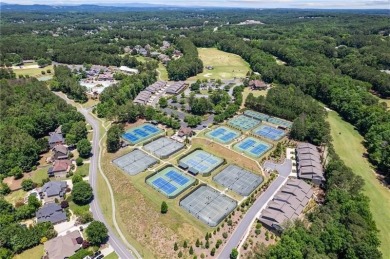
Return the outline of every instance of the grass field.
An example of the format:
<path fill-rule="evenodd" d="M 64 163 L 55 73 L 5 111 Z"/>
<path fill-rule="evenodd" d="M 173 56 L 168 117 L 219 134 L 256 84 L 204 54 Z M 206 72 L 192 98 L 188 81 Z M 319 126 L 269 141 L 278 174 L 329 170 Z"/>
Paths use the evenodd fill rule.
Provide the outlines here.
<path fill-rule="evenodd" d="M 380 102 L 382 102 L 386 103 L 387 107 L 387 110 L 390 110 L 390 99 L 381 99 L 380 97 Z"/>
<path fill-rule="evenodd" d="M 44 247 L 43 245 L 39 245 L 37 246 L 27 250 L 20 254 L 16 255 L 15 255 L 13 259 L 32 259 L 41 258 L 44 254 Z"/>
<path fill-rule="evenodd" d="M 363 156 L 365 149 L 362 144 L 363 138 L 353 127 L 352 125 L 342 120 L 337 113 L 332 111 L 328 113 L 328 120 L 331 126 L 331 132 L 334 147 L 337 153 L 348 167 L 352 168 L 353 172 L 359 175 L 364 179 L 365 183 L 364 191 L 370 200 L 370 207 L 377 226 L 380 231 L 380 239 L 382 243 L 380 248 L 383 254 L 383 258 L 390 258 L 390 193 L 389 189 L 383 186 L 376 177 L 370 164 Z"/>
<path fill-rule="evenodd" d="M 18 191 L 14 191 L 9 194 L 5 196 L 4 197 L 5 200 L 10 203 L 14 205 L 15 205 L 16 202 L 20 201 L 24 201 L 24 198 L 27 192 L 26 192 L 22 190 L 16 190 Z"/>
<path fill-rule="evenodd" d="M 48 175 L 47 171 L 49 167 L 50 166 L 46 166 L 41 168 L 40 168 L 33 172 L 32 171 L 32 176 L 31 178 L 33 182 L 37 183 L 41 183 L 44 179 L 48 178 Z"/>
<path fill-rule="evenodd" d="M 88 163 L 84 163 L 83 165 L 78 167 L 76 171 L 76 173 L 77 173 L 83 176 L 84 178 L 84 176 L 88 176 L 89 174 L 89 168 L 90 164 Z"/>
<path fill-rule="evenodd" d="M 54 70 L 53 65 L 52 65 L 42 68 L 28 68 L 28 65 L 26 68 L 18 69 L 14 69 L 13 71 L 15 72 L 16 76 L 23 75 L 27 75 L 31 77 L 38 77 L 43 76 L 41 72 L 41 71 L 45 71 L 46 72 L 49 68 L 51 71 L 51 73 L 46 73 L 45 76 L 48 75 L 54 74 Z"/>
<path fill-rule="evenodd" d="M 89 204 L 81 206 L 74 203 L 73 201 L 69 201 L 69 207 L 72 212 L 76 215 L 81 215 L 89 211 L 90 207 L 90 205 Z"/>
<path fill-rule="evenodd" d="M 161 80 L 168 81 L 169 77 L 168 79 L 168 73 L 165 66 L 161 63 L 159 63 L 159 65 L 157 69 L 157 70 L 159 74 L 159 75 L 158 79 Z"/>
<path fill-rule="evenodd" d="M 204 68 L 204 71 L 196 76 L 190 78 L 187 80 L 208 79 L 231 79 L 235 77 L 240 78 L 245 77 L 247 73 L 250 69 L 249 64 L 240 57 L 240 56 L 233 54 L 221 51 L 215 48 L 198 48 L 199 57 L 203 62 L 204 67 L 209 66 L 213 66 L 213 69 L 211 70 Z"/>

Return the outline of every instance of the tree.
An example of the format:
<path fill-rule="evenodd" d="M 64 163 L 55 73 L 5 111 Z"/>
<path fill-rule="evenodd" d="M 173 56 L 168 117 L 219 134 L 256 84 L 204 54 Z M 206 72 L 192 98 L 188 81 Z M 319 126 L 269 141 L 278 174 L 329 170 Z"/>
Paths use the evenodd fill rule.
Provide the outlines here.
<path fill-rule="evenodd" d="M 177 96 L 173 96 L 172 99 L 172 103 L 177 103 Z"/>
<path fill-rule="evenodd" d="M 72 178 L 72 182 L 73 184 L 83 181 L 83 177 L 79 174 L 74 174 Z"/>
<path fill-rule="evenodd" d="M 183 244 L 183 248 L 187 248 L 188 246 L 186 239 Z"/>
<path fill-rule="evenodd" d="M 91 188 L 90 184 L 84 181 L 82 181 L 74 184 L 71 194 L 74 202 L 79 205 L 83 205 L 87 204 L 92 200 L 93 196 L 92 188 Z"/>
<path fill-rule="evenodd" d="M 6 195 L 10 193 L 11 191 L 9 186 L 5 183 L 2 183 L 1 181 L 0 186 L 0 194 L 2 195 Z"/>
<path fill-rule="evenodd" d="M 43 67 L 44 67 L 48 64 L 48 60 L 44 59 L 45 58 L 41 58 L 37 60 L 37 62 L 38 66 L 42 68 Z"/>
<path fill-rule="evenodd" d="M 197 247 L 201 246 L 200 245 L 200 243 L 199 239 L 197 239 L 195 245 Z"/>
<path fill-rule="evenodd" d="M 23 190 L 25 191 L 29 191 L 33 189 L 34 187 L 35 189 L 35 183 L 30 179 L 24 179 L 21 184 Z"/>
<path fill-rule="evenodd" d="M 120 138 L 123 132 L 123 127 L 121 124 L 118 124 L 111 126 L 107 133 L 107 137 L 106 141 L 107 149 L 108 152 L 113 153 L 119 150 L 120 146 Z M 148 110 L 148 109 L 149 108 L 145 109 Z"/>
<path fill-rule="evenodd" d="M 179 251 L 178 256 L 180 259 L 183 255 L 182 251 Z"/>
<path fill-rule="evenodd" d="M 11 172 L 9 173 L 14 176 L 15 179 L 19 179 L 23 177 L 23 173 L 22 169 L 19 166 L 12 168 Z"/>
<path fill-rule="evenodd" d="M 190 246 L 189 250 L 189 254 L 192 255 L 193 255 L 194 251 L 192 246 Z"/>
<path fill-rule="evenodd" d="M 166 214 L 168 211 L 168 206 L 166 202 L 164 200 L 161 205 L 161 212 L 162 214 Z"/>
<path fill-rule="evenodd" d="M 2 247 L 1 249 L 0 247 L 0 259 L 7 259 L 12 258 L 12 253 L 11 251 L 7 249 Z"/>
<path fill-rule="evenodd" d="M 92 148 L 91 144 L 88 139 L 81 139 L 77 144 L 77 149 L 81 157 L 86 158 L 90 155 Z"/>
<path fill-rule="evenodd" d="M 235 248 L 233 248 L 230 255 L 230 259 L 237 259 L 238 257 L 238 250 Z"/>
<path fill-rule="evenodd" d="M 174 251 L 177 251 L 178 250 L 178 246 L 176 242 L 174 244 Z"/>
<path fill-rule="evenodd" d="M 102 222 L 98 221 L 92 221 L 88 226 L 85 231 L 87 236 L 88 241 L 93 245 L 98 246 L 99 246 L 107 240 L 108 236 L 108 231 L 106 227 Z"/>
<path fill-rule="evenodd" d="M 162 108 L 164 108 L 168 106 L 168 103 L 166 98 L 162 97 L 159 99 L 159 106 Z"/>
<path fill-rule="evenodd" d="M 82 166 L 83 164 L 83 159 L 80 157 L 79 156 L 76 160 L 76 165 L 78 166 Z"/>
<path fill-rule="evenodd" d="M 215 246 L 214 249 L 213 247 L 210 253 L 211 256 L 214 256 L 216 251 L 216 250 Z"/>
<path fill-rule="evenodd" d="M 41 203 L 36 196 L 32 195 L 31 194 L 28 198 L 28 206 L 35 207 L 33 208 L 38 209 L 41 205 Z"/>

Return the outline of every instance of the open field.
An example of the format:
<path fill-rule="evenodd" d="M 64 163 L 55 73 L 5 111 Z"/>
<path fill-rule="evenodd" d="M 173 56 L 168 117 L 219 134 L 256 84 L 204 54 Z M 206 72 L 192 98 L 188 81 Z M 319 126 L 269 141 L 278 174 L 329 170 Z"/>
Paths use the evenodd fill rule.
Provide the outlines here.
<path fill-rule="evenodd" d="M 390 193 L 389 189 L 382 185 L 376 176 L 369 162 L 362 156 L 366 151 L 362 144 L 363 138 L 353 127 L 352 125 L 342 120 L 342 118 L 334 111 L 328 113 L 328 118 L 331 128 L 331 133 L 335 150 L 348 167 L 352 168 L 353 172 L 361 176 L 365 180 L 364 192 L 369 197 L 371 210 L 378 229 L 380 230 L 379 237 L 382 243 L 380 248 L 383 254 L 383 258 L 390 258 L 390 234 Z"/>
<path fill-rule="evenodd" d="M 188 213 L 179 207 L 178 202 L 181 196 L 175 199 L 168 200 L 166 197 L 156 191 L 145 183 L 145 177 L 153 172 L 147 171 L 134 176 L 130 176 L 126 174 L 109 162 L 114 158 L 129 152 L 132 148 L 127 148 L 115 154 L 110 154 L 104 153 L 102 160 L 102 167 L 109 180 L 114 192 L 117 209 L 117 219 L 119 226 L 128 240 L 138 251 L 145 258 L 151 258 L 155 257 L 164 258 L 171 258 L 175 256 L 173 245 L 176 240 L 182 242 L 186 239 L 193 244 L 197 237 L 201 238 L 209 229 L 206 226 L 192 218 Z M 168 213 L 164 215 L 160 213 L 161 201 L 166 201 L 169 208 Z M 103 212 L 111 219 L 111 208 L 103 206 Z M 99 179 L 99 187 L 101 186 Z"/>
<path fill-rule="evenodd" d="M 221 51 L 215 48 L 198 48 L 199 57 L 203 62 L 204 67 L 208 66 L 212 66 L 214 68 L 211 70 L 204 68 L 204 72 L 197 75 L 188 79 L 189 81 L 193 81 L 199 79 L 224 79 L 241 78 L 245 77 L 247 73 L 250 69 L 248 63 L 243 60 L 240 56 L 233 54 Z"/>
<path fill-rule="evenodd" d="M 268 91 L 268 89 L 266 90 L 251 90 L 251 88 L 250 87 L 246 87 L 243 92 L 242 95 L 243 93 L 243 104 L 242 102 L 240 109 L 241 107 L 241 109 L 245 107 L 245 101 L 247 97 L 250 94 L 248 93 L 252 93 L 254 96 L 255 97 L 262 96 L 266 96 Z"/>
<path fill-rule="evenodd" d="M 33 176 L 31 178 L 33 182 L 37 183 L 41 183 L 44 179 L 48 178 L 48 174 L 47 171 L 50 166 L 48 166 L 40 168 L 30 174 Z"/>
<path fill-rule="evenodd" d="M 47 75 L 54 74 L 54 70 L 53 65 L 52 65 L 42 68 L 37 68 L 34 66 L 33 68 L 29 68 L 29 66 L 24 67 L 26 68 L 18 69 L 14 69 L 13 71 L 15 72 L 16 76 L 22 75 L 26 76 L 27 75 L 31 77 L 38 77 L 43 76 L 41 72 L 41 71 L 45 71 L 46 72 L 49 68 L 51 71 L 51 73 L 47 73 L 44 75 Z"/>
<path fill-rule="evenodd" d="M 161 80 L 167 81 L 169 80 L 168 75 L 168 73 L 165 66 L 161 63 L 159 63 L 159 65 L 157 69 L 157 70 L 159 74 L 158 79 Z"/>
<path fill-rule="evenodd" d="M 14 191 L 9 194 L 5 196 L 4 197 L 5 200 L 10 203 L 14 205 L 15 205 L 16 202 L 20 201 L 24 201 L 24 197 L 28 193 L 22 190 L 16 190 L 18 191 Z"/>
<path fill-rule="evenodd" d="M 30 259 L 41 258 L 44 254 L 44 247 L 43 245 L 39 245 L 37 246 L 32 248 L 24 251 L 24 252 L 13 257 L 15 258 L 12 259 Z"/>

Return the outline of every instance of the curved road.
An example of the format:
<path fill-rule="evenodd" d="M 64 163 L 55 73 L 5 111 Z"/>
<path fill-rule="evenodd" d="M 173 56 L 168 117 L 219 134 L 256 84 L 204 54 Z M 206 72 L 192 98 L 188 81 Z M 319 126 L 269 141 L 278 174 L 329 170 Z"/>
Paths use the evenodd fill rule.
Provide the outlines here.
<path fill-rule="evenodd" d="M 111 228 L 107 223 L 101 210 L 99 206 L 98 200 L 97 189 L 97 181 L 98 167 L 100 152 L 99 142 L 100 130 L 99 123 L 93 116 L 89 114 L 88 110 L 84 108 L 80 108 L 76 107 L 79 112 L 84 116 L 86 120 L 91 126 L 93 130 L 92 155 L 93 155 L 90 160 L 90 164 L 89 181 L 93 189 L 94 197 L 93 201 L 90 205 L 94 219 L 103 222 L 107 226 L 108 230 L 109 238 L 108 243 L 112 246 L 114 250 L 120 258 L 125 259 L 136 259 L 130 250 L 125 245 L 120 238 L 118 238 Z M 58 96 L 66 101 L 68 104 L 73 105 L 71 101 L 67 97 L 61 93 L 53 92 Z"/>

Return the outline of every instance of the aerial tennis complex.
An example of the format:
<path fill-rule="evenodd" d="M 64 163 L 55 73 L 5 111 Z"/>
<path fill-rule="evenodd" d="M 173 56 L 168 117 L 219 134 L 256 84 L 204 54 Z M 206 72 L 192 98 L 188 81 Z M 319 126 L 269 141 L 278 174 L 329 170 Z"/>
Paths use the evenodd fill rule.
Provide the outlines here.
<path fill-rule="evenodd" d="M 273 147 L 272 146 L 272 145 L 258 139 L 252 137 L 248 137 L 233 146 L 234 149 L 240 152 L 242 152 L 252 157 L 257 158 L 258 158 L 264 154 Z"/>
<path fill-rule="evenodd" d="M 162 130 L 155 126 L 151 124 L 146 123 L 137 127 L 131 128 L 125 132 L 122 136 L 122 138 L 129 142 L 129 143 L 133 145 L 148 139 L 160 133 L 162 133 Z"/>
<path fill-rule="evenodd" d="M 243 196 L 249 196 L 263 181 L 262 177 L 248 171 L 243 168 L 236 165 L 230 165 L 225 168 L 212 179 L 219 184 Z"/>
<path fill-rule="evenodd" d="M 148 178 L 147 178 L 146 182 L 155 189 L 169 198 L 173 198 L 177 196 L 191 186 L 195 184 L 195 179 L 192 177 L 182 172 L 178 169 L 172 166 L 168 166 L 155 174 Z"/>
<path fill-rule="evenodd" d="M 220 192 L 206 185 L 200 186 L 180 201 L 180 206 L 184 209 L 190 213 L 196 218 L 200 220 L 210 226 L 213 227 L 217 226 L 222 220 L 234 210 L 237 205 L 236 201 L 224 195 Z"/>
<path fill-rule="evenodd" d="M 179 160 L 179 167 L 186 170 L 188 169 L 189 172 L 194 175 L 197 175 L 198 173 L 202 175 L 207 175 L 216 168 L 223 163 L 223 159 L 220 158 L 202 150 L 195 150 L 195 151 L 187 155 L 183 158 Z"/>
<path fill-rule="evenodd" d="M 158 162 L 158 160 L 142 151 L 137 149 L 136 149 L 112 161 L 115 164 L 124 171 L 130 175 L 136 175 L 144 171 Z"/>
<path fill-rule="evenodd" d="M 277 141 L 279 140 L 286 135 L 286 132 L 284 130 L 273 127 L 268 125 L 263 124 L 253 130 L 253 132 L 255 135 L 269 139 L 273 141 Z"/>
<path fill-rule="evenodd" d="M 169 138 L 165 137 L 161 137 L 145 145 L 144 145 L 143 149 L 151 153 L 160 158 L 168 158 L 168 157 L 184 148 L 185 145 Z"/>
<path fill-rule="evenodd" d="M 238 131 L 232 129 L 224 126 L 220 126 L 205 134 L 206 136 L 207 137 L 223 144 L 226 144 L 230 142 L 241 135 Z"/>
<path fill-rule="evenodd" d="M 260 121 L 249 117 L 244 115 L 239 115 L 235 117 L 234 117 L 228 121 L 228 125 L 233 126 L 231 127 L 237 128 L 241 130 L 246 131 L 251 129 L 258 125 L 260 122 Z"/>

